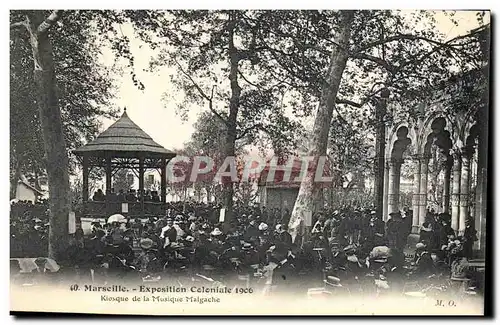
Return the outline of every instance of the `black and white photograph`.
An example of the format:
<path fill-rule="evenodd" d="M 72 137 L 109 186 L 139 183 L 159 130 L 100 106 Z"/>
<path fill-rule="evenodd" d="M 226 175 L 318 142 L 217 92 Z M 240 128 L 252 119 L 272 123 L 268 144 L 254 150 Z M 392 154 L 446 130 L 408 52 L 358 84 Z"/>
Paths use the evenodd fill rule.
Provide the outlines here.
<path fill-rule="evenodd" d="M 489 202 L 492 185 L 490 99 L 491 16 L 489 10 L 288 10 L 282 9 L 20 10 L 10 10 L 9 68 L 10 273 L 10 313 L 21 315 L 26 312 L 116 315 L 312 315 L 345 316 L 384 315 L 483 316 L 492 312 L 485 306 L 493 288 L 489 278 L 492 228 Z"/>

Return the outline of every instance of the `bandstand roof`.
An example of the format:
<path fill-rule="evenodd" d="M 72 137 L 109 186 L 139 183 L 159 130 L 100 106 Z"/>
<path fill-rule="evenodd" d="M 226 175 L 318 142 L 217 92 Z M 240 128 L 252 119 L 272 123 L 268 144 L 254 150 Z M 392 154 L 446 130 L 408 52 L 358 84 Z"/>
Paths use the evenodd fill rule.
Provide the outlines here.
<path fill-rule="evenodd" d="M 95 139 L 87 144 L 75 150 L 74 153 L 80 156 L 86 155 L 99 157 L 111 155 L 117 157 L 137 157 L 141 156 L 148 157 L 158 157 L 170 159 L 176 156 L 175 153 L 163 147 L 157 143 L 144 131 L 127 116 L 126 109 L 120 119 L 103 132 Z"/>

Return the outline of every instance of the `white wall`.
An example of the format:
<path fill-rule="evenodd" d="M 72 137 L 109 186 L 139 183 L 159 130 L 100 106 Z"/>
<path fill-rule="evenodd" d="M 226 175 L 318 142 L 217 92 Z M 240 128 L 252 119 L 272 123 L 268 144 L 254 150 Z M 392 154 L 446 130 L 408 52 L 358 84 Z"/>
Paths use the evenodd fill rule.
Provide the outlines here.
<path fill-rule="evenodd" d="M 36 200 L 36 196 L 34 191 L 22 183 L 18 183 L 17 185 L 16 192 L 16 199 L 21 200 L 23 200 L 32 201 L 34 204 Z"/>

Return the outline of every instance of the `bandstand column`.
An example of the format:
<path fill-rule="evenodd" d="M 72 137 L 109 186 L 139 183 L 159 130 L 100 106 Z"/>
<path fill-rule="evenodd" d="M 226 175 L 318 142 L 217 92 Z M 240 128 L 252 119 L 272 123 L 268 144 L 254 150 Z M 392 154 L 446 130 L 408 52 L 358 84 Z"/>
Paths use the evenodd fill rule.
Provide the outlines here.
<path fill-rule="evenodd" d="M 428 174 L 428 170 L 429 156 L 425 155 L 421 157 L 421 165 L 420 184 L 419 207 L 419 227 L 424 223 L 427 213 L 427 196 Z"/>
<path fill-rule="evenodd" d="M 420 198 L 420 189 L 421 167 L 421 160 L 418 154 L 413 157 L 416 163 L 414 174 L 414 187 L 412 200 L 413 202 L 413 209 L 412 230 L 413 233 L 418 233 L 419 229 L 419 220 Z"/>
<path fill-rule="evenodd" d="M 139 161 L 139 193 L 141 212 L 141 218 L 144 218 L 145 213 L 144 212 L 144 158 L 140 156 Z"/>
<path fill-rule="evenodd" d="M 89 198 L 89 182 L 88 184 L 89 176 L 89 161 L 88 156 L 84 155 L 83 158 L 83 190 L 82 197 L 84 204 L 88 202 Z"/>
<path fill-rule="evenodd" d="M 443 194 L 443 204 L 442 209 L 444 213 L 449 213 L 450 207 L 450 187 L 451 177 L 452 161 L 449 159 L 446 163 L 444 171 L 444 175 Z"/>
<path fill-rule="evenodd" d="M 111 193 L 112 181 L 112 174 L 111 161 L 111 157 L 107 157 L 106 160 L 106 196 L 109 197 L 108 195 Z"/>
<path fill-rule="evenodd" d="M 166 203 L 166 178 L 167 174 L 166 169 L 166 160 L 167 159 L 163 158 L 161 160 L 161 185 L 160 183 L 161 191 L 161 201 L 162 203 Z"/>
<path fill-rule="evenodd" d="M 457 232 L 459 224 L 460 208 L 460 196 L 461 174 L 461 164 L 462 166 L 461 153 L 457 151 L 453 153 L 453 168 L 452 191 L 452 199 L 451 197 L 452 205 L 452 209 L 451 216 L 452 218 L 451 223 L 451 227 Z"/>
<path fill-rule="evenodd" d="M 461 180 L 460 189 L 460 209 L 458 233 L 460 235 L 462 235 L 465 229 L 466 225 L 466 220 L 469 216 L 469 207 L 470 203 L 469 192 L 469 188 L 470 180 L 469 176 L 470 172 L 470 155 L 464 154 L 462 157 Z"/>
<path fill-rule="evenodd" d="M 399 188 L 400 174 L 401 160 L 391 159 L 389 162 L 389 170 L 388 193 L 388 214 L 399 211 Z"/>
<path fill-rule="evenodd" d="M 106 201 L 105 199 L 106 210 L 108 215 L 112 215 L 115 211 L 113 211 L 113 208 L 109 199 L 110 198 L 112 178 L 111 159 L 111 157 L 106 157 L 105 175 L 106 183 L 105 194 L 106 192 Z"/>
<path fill-rule="evenodd" d="M 383 210 L 383 220 L 386 221 L 387 221 L 388 215 L 388 200 L 389 178 L 389 168 L 390 170 L 389 164 L 387 161 L 386 163 L 384 175 L 384 191 Z"/>

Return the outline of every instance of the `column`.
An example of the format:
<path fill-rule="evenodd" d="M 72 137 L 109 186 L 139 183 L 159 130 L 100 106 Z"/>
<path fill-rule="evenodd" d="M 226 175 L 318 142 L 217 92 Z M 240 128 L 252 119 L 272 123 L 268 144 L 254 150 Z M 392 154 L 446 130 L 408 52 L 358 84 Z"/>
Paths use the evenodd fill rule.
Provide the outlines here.
<path fill-rule="evenodd" d="M 483 188 L 483 162 L 481 158 L 481 153 L 479 153 L 479 147 L 478 149 L 478 162 L 476 166 L 477 170 L 476 175 L 477 180 L 476 181 L 475 205 L 475 213 L 474 217 L 475 223 L 474 225 L 479 239 L 481 234 L 480 235 L 481 217 L 482 219 L 481 212 L 481 207 L 483 203 L 482 200 L 483 200 L 482 195 L 483 191 L 482 186 Z M 479 240 L 474 243 L 474 249 L 478 250 L 481 248 Z"/>
<path fill-rule="evenodd" d="M 413 202 L 413 209 L 412 232 L 417 234 L 419 230 L 419 220 L 420 198 L 420 189 L 421 167 L 421 160 L 419 155 L 414 155 L 414 159 L 416 163 L 414 175 L 414 188 L 412 200 Z"/>
<path fill-rule="evenodd" d="M 486 166 L 487 162 L 487 151 L 485 147 L 484 148 L 484 143 L 481 137 L 479 137 L 478 144 L 477 152 L 478 156 L 476 178 L 477 176 L 476 187 L 476 194 L 475 198 L 476 202 L 475 207 L 475 228 L 479 240 L 474 243 L 474 249 L 484 251 L 484 245 L 483 241 L 485 234 L 485 229 L 482 227 L 485 223 L 485 208 L 487 204 L 487 194 L 486 190 L 487 178 L 486 180 L 487 172 Z"/>
<path fill-rule="evenodd" d="M 139 196 L 140 200 L 141 218 L 144 218 L 145 213 L 144 208 L 144 158 L 140 156 L 139 161 Z"/>
<path fill-rule="evenodd" d="M 452 163 L 451 159 L 448 159 L 445 166 L 444 173 L 443 195 L 443 204 L 442 209 L 444 213 L 449 213 L 450 207 L 450 189 L 451 175 Z"/>
<path fill-rule="evenodd" d="M 89 185 L 88 181 L 89 177 L 89 163 L 88 158 L 85 154 L 83 157 L 83 190 L 82 197 L 84 205 L 84 207 L 86 202 L 87 204 L 89 197 L 89 190 L 88 192 Z"/>
<path fill-rule="evenodd" d="M 461 174 L 461 168 L 462 162 L 461 157 L 461 153 L 456 150 L 453 154 L 453 164 L 452 171 L 453 175 L 452 184 L 452 192 L 451 199 L 452 203 L 451 224 L 452 228 L 456 231 L 458 230 L 459 219 L 460 213 L 460 196 Z"/>
<path fill-rule="evenodd" d="M 166 175 L 167 177 L 166 167 L 167 163 L 165 158 L 162 158 L 161 161 L 161 172 L 160 170 L 161 178 L 161 185 L 160 183 L 161 191 L 161 201 L 162 203 L 166 203 Z"/>
<path fill-rule="evenodd" d="M 113 207 L 111 202 L 109 199 L 111 191 L 112 170 L 111 169 L 111 159 L 110 157 L 106 157 L 105 176 L 106 185 L 105 190 L 106 195 L 105 202 L 105 208 L 107 212 L 107 215 L 111 215 L 117 212 L 113 209 Z"/>
<path fill-rule="evenodd" d="M 469 204 L 470 206 L 469 189 L 470 159 L 471 158 L 469 154 L 463 154 L 462 157 L 461 181 L 460 188 L 460 205 L 459 224 L 458 231 L 459 235 L 462 235 L 465 229 L 466 224 L 466 220 L 469 216 Z"/>
<path fill-rule="evenodd" d="M 388 214 L 399 211 L 399 193 L 400 171 L 401 161 L 393 158 L 389 162 L 389 170 L 388 193 Z"/>
<path fill-rule="evenodd" d="M 111 157 L 107 157 L 106 160 L 106 193 L 107 197 L 111 192 L 112 182 L 112 174 L 111 161 Z"/>
<path fill-rule="evenodd" d="M 425 154 L 421 159 L 421 167 L 420 184 L 419 207 L 419 227 L 424 223 L 427 212 L 427 196 L 428 174 L 428 165 L 430 157 Z"/>
<path fill-rule="evenodd" d="M 403 159 L 399 159 L 396 163 L 396 167 L 395 165 L 396 170 L 394 171 L 395 173 L 395 200 L 396 206 L 395 204 L 396 209 L 395 212 L 399 212 L 401 207 L 400 204 L 400 181 L 401 167 L 403 163 Z"/>
<path fill-rule="evenodd" d="M 384 192 L 383 211 L 383 220 L 386 221 L 387 221 L 388 215 L 388 199 L 389 179 L 389 164 L 390 163 L 386 162 L 384 176 Z"/>

